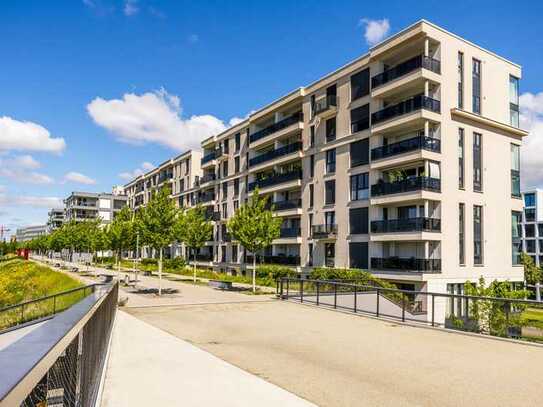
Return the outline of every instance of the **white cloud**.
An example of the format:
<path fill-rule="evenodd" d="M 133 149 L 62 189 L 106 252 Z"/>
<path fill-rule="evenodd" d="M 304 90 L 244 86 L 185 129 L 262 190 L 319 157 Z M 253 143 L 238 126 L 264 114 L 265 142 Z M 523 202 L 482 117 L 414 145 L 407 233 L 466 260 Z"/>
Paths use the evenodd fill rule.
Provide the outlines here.
<path fill-rule="evenodd" d="M 126 16 L 131 16 L 136 14 L 139 12 L 139 8 L 137 4 L 139 2 L 136 0 L 125 0 L 124 5 L 123 11 Z"/>
<path fill-rule="evenodd" d="M 64 177 L 64 181 L 88 185 L 92 185 L 97 184 L 95 180 L 83 174 L 76 172 L 71 171 L 73 172 L 68 172 Z"/>
<path fill-rule="evenodd" d="M 390 24 L 388 19 L 375 20 L 364 18 L 360 20 L 359 24 L 365 27 L 364 37 L 366 41 L 369 46 L 373 46 L 378 43 L 382 41 L 388 34 L 390 29 Z"/>
<path fill-rule="evenodd" d="M 200 142 L 204 139 L 225 130 L 226 126 L 221 120 L 211 115 L 194 115 L 188 118 L 183 118 L 180 100 L 177 96 L 169 94 L 165 89 L 149 92 L 139 95 L 131 93 L 123 95 L 122 99 L 107 100 L 97 97 L 87 105 L 87 111 L 96 124 L 107 129 L 121 141 L 139 145 L 150 142 L 157 143 L 181 151 L 192 149 L 200 149 Z"/>
<path fill-rule="evenodd" d="M 143 162 L 140 167 L 132 171 L 125 172 L 119 173 L 119 177 L 125 180 L 130 181 L 139 176 L 155 168 L 156 168 L 152 163 L 148 162 Z"/>
<path fill-rule="evenodd" d="M 65 149 L 66 144 L 63 138 L 53 138 L 47 129 L 38 124 L 27 121 L 19 121 L 5 116 L 0 118 L 0 150 L 16 150 L 39 151 L 59 153 Z"/>
<path fill-rule="evenodd" d="M 7 177 L 20 183 L 41 184 L 51 184 L 55 181 L 49 176 L 33 171 L 31 171 L 41 167 L 41 164 L 29 155 L 20 155 L 22 156 L 9 157 L 0 159 L 0 177 Z"/>
<path fill-rule="evenodd" d="M 55 197 L 26 196 L 20 195 L 8 195 L 4 193 L 0 193 L 0 205 L 11 207 L 26 206 L 41 208 L 63 208 L 63 202 L 61 198 Z"/>
<path fill-rule="evenodd" d="M 543 92 L 536 94 L 528 93 L 520 95 L 520 124 L 523 129 L 529 131 L 530 135 L 523 139 L 521 150 L 521 180 L 523 187 L 543 187 Z"/>

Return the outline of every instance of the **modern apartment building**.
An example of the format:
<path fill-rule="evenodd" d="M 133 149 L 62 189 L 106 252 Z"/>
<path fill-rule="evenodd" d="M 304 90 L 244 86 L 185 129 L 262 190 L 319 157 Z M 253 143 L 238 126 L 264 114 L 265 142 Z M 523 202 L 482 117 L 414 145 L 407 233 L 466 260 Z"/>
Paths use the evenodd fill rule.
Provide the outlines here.
<path fill-rule="evenodd" d="M 106 224 L 112 221 L 114 217 L 126 204 L 127 200 L 127 196 L 118 194 L 110 193 L 74 192 L 64 200 L 65 206 L 65 213 L 64 218 L 66 222 L 91 220 L 100 218 L 102 223 Z"/>
<path fill-rule="evenodd" d="M 213 267 L 226 272 L 238 272 L 242 259 L 251 263 L 251 257 L 227 232 L 226 221 L 257 189 L 269 198 L 276 215 L 282 218 L 281 236 L 263 253 L 258 254 L 259 261 L 292 265 L 302 272 L 308 272 L 314 267 L 345 267 L 362 268 L 409 289 L 461 293 L 466 280 L 477 279 L 523 281 L 523 268 L 518 263 L 518 237 L 512 230 L 522 212 L 519 173 L 519 147 L 526 132 L 518 128 L 518 91 L 521 67 L 427 21 L 420 21 L 372 48 L 368 53 L 311 84 L 296 90 L 251 114 L 248 119 L 202 142 L 201 177 L 198 187 L 192 192 L 199 202 L 208 207 L 215 222 L 214 240 L 208 244 L 206 255 L 213 255 Z"/>
<path fill-rule="evenodd" d="M 522 192 L 524 206 L 524 210 L 522 214 L 518 214 L 517 221 L 523 223 L 518 225 L 517 240 L 519 246 L 518 251 L 523 251 L 530 255 L 537 266 L 543 266 L 543 190 L 539 189 L 531 189 Z"/>
<path fill-rule="evenodd" d="M 65 214 L 65 210 L 63 209 L 52 208 L 48 213 L 47 229 L 47 233 L 50 233 L 57 229 L 61 227 L 64 222 Z"/>
<path fill-rule="evenodd" d="M 16 238 L 17 242 L 29 241 L 39 237 L 47 234 L 47 225 L 35 225 L 16 229 Z"/>

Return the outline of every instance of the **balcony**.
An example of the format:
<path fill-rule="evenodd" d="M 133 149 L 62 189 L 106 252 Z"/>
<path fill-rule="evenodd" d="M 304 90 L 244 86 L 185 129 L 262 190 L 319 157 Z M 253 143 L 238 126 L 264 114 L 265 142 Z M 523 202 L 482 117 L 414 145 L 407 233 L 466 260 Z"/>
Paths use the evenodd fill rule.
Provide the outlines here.
<path fill-rule="evenodd" d="M 337 96 L 335 95 L 328 95 L 324 97 L 315 101 L 315 103 L 313 107 L 313 116 L 316 116 L 323 113 L 333 109 L 333 110 L 337 109 Z"/>
<path fill-rule="evenodd" d="M 320 225 L 313 225 L 311 228 L 311 237 L 314 239 L 324 239 L 335 238 L 337 234 L 337 224 L 322 224 Z"/>
<path fill-rule="evenodd" d="M 268 264 L 291 265 L 296 266 L 300 265 L 300 256 L 270 255 L 256 255 L 256 262 L 261 264 L 263 263 Z M 246 255 L 246 263 L 252 264 L 253 259 L 253 255 Z"/>
<path fill-rule="evenodd" d="M 385 233 L 408 232 L 441 232 L 441 219 L 421 217 L 419 218 L 398 219 L 371 221 L 371 233 Z"/>
<path fill-rule="evenodd" d="M 383 72 L 373 77 L 372 78 L 372 89 L 376 88 L 416 70 L 422 68 L 427 69 L 435 73 L 440 74 L 440 61 L 423 55 L 418 55 Z"/>
<path fill-rule="evenodd" d="M 301 236 L 301 228 L 281 228 L 280 231 L 280 238 L 295 238 Z"/>
<path fill-rule="evenodd" d="M 196 261 L 208 262 L 212 261 L 213 257 L 213 255 L 209 253 L 208 254 L 204 253 L 202 254 L 196 254 Z M 193 259 L 193 255 L 190 255 L 189 259 L 187 260 L 191 260 Z"/>
<path fill-rule="evenodd" d="M 214 173 L 207 173 L 209 174 L 204 174 L 200 179 L 199 181 L 200 185 L 213 181 L 216 179 L 216 174 Z"/>
<path fill-rule="evenodd" d="M 169 172 L 170 173 L 164 173 L 160 174 L 158 180 L 158 184 L 163 183 L 163 182 L 171 180 L 173 177 L 173 173 Z"/>
<path fill-rule="evenodd" d="M 301 168 L 296 170 L 280 174 L 274 174 L 262 179 L 249 183 L 248 188 L 249 191 L 252 191 L 257 188 L 264 188 L 283 183 L 290 181 L 302 179 L 302 172 Z"/>
<path fill-rule="evenodd" d="M 288 155 L 302 150 L 302 142 L 295 142 L 279 148 L 274 150 L 272 150 L 260 155 L 249 160 L 249 166 L 254 166 L 274 159 L 275 158 Z"/>
<path fill-rule="evenodd" d="M 250 135 L 249 139 L 251 143 L 255 142 L 269 135 L 279 131 L 292 125 L 299 122 L 303 122 L 303 112 L 298 112 L 280 121 L 269 126 Z"/>
<path fill-rule="evenodd" d="M 397 142 L 372 149 L 371 154 L 371 160 L 377 160 L 402 154 L 408 152 L 420 150 L 425 150 L 439 153 L 441 150 L 440 140 L 432 137 L 427 137 L 422 134 L 418 135 L 418 136 Z"/>
<path fill-rule="evenodd" d="M 201 160 L 201 165 L 205 164 L 215 159 L 216 158 L 216 154 L 214 150 L 213 152 L 206 154 Z"/>
<path fill-rule="evenodd" d="M 414 177 L 392 182 L 380 182 L 371 186 L 371 197 L 400 193 L 424 190 L 434 192 L 440 192 L 441 188 L 440 179 L 433 178 L 422 176 Z"/>
<path fill-rule="evenodd" d="M 440 101 L 423 95 L 418 95 L 395 104 L 387 107 L 372 114 L 372 125 L 373 125 L 419 110 L 423 109 L 431 111 L 436 113 L 440 113 Z"/>
<path fill-rule="evenodd" d="M 204 193 L 200 195 L 199 196 L 195 203 L 206 203 L 215 200 L 215 194 L 213 193 Z"/>
<path fill-rule="evenodd" d="M 389 257 L 387 258 L 371 258 L 370 266 L 374 270 L 408 271 L 411 272 L 434 273 L 441 273 L 441 259 L 431 259 L 409 258 Z"/>
<path fill-rule="evenodd" d="M 292 200 L 288 200 L 278 201 L 271 203 L 267 204 L 267 209 L 272 209 L 272 207 L 274 211 L 279 211 L 295 209 L 301 208 L 302 204 L 302 203 L 301 199 L 294 199 Z"/>

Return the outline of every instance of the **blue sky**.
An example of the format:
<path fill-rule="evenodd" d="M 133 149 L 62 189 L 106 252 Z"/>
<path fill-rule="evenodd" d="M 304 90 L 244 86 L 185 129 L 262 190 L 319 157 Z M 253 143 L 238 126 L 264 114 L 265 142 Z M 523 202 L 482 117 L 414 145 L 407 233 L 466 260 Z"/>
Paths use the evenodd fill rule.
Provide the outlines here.
<path fill-rule="evenodd" d="M 450 2 L 420 1 L 407 5 L 402 1 L 372 2 L 348 1 L 252 1 L 67 0 L 63 1 L 22 0 L 0 3 L 0 188 L 0 223 L 14 229 L 19 225 L 45 223 L 47 207 L 73 190 L 109 191 L 114 184 L 123 184 L 128 176 L 157 164 L 185 149 L 198 144 L 200 139 L 228 126 L 230 122 L 300 86 L 305 85 L 367 51 L 366 22 L 377 21 L 377 35 L 389 35 L 422 18 L 429 20 L 523 66 L 524 122 L 534 133 L 543 133 L 543 57 L 542 2 Z M 530 151 L 543 154 L 543 145 L 532 140 Z M 529 181 L 543 186 L 543 172 Z M 532 167 L 540 155 L 525 160 Z"/>

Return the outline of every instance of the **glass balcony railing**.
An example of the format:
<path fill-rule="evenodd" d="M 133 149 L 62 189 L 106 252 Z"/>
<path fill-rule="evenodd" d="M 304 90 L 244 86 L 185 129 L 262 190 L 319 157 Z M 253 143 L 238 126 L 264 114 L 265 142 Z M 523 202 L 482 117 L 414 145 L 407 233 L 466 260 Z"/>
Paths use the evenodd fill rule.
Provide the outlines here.
<path fill-rule="evenodd" d="M 206 203 L 214 200 L 215 198 L 215 194 L 213 193 L 207 193 L 205 194 L 201 194 L 196 201 L 196 203 Z"/>
<path fill-rule="evenodd" d="M 301 199 L 294 199 L 292 200 L 288 200 L 278 201 L 274 202 L 268 201 L 269 203 L 267 205 L 267 209 L 272 209 L 272 207 L 274 211 L 280 211 L 294 209 L 301 208 L 302 204 L 302 203 Z"/>
<path fill-rule="evenodd" d="M 298 112 L 280 121 L 269 126 L 250 135 L 249 138 L 250 143 L 252 143 L 278 131 L 290 126 L 294 124 L 299 122 L 303 122 L 303 112 Z"/>
<path fill-rule="evenodd" d="M 314 116 L 324 112 L 332 108 L 336 108 L 337 106 L 337 96 L 335 95 L 328 95 L 320 99 L 316 100 L 312 110 Z"/>
<path fill-rule="evenodd" d="M 441 188 L 440 179 L 433 178 L 422 176 L 414 177 L 392 182 L 379 182 L 371 186 L 371 197 L 377 196 L 424 190 L 435 192 L 440 192 Z"/>
<path fill-rule="evenodd" d="M 202 165 L 215 159 L 216 157 L 215 151 L 212 152 L 207 154 L 203 156 L 202 160 L 201 158 L 201 163 Z"/>
<path fill-rule="evenodd" d="M 287 265 L 296 265 L 294 266 L 300 265 L 300 256 L 296 255 L 256 255 L 256 263 L 274 264 Z M 246 255 L 246 263 L 252 264 L 253 259 L 253 255 Z"/>
<path fill-rule="evenodd" d="M 265 162 L 269 161 L 275 158 L 283 156 L 297 152 L 302 150 L 302 142 L 296 142 L 284 146 L 274 150 L 269 151 L 260 155 L 249 160 L 249 166 L 254 166 L 259 164 Z"/>
<path fill-rule="evenodd" d="M 283 238 L 292 238 L 301 236 L 301 228 L 297 227 L 299 228 L 281 228 L 280 231 L 280 237 Z"/>
<path fill-rule="evenodd" d="M 302 178 L 302 169 L 297 169 L 292 171 L 284 173 L 276 174 L 271 175 L 265 178 L 249 183 L 248 190 L 251 191 L 257 188 L 262 188 L 271 186 L 290 181 L 297 180 Z"/>
<path fill-rule="evenodd" d="M 435 138 L 425 136 L 422 134 L 415 137 L 403 140 L 399 142 L 386 145 L 372 149 L 371 154 L 371 160 L 377 160 L 398 155 L 403 153 L 422 149 L 439 153 L 441 150 L 440 140 Z"/>
<path fill-rule="evenodd" d="M 199 181 L 200 185 L 205 183 L 210 182 L 216 179 L 216 174 L 214 173 L 207 173 L 209 174 L 204 174 L 200 179 Z"/>
<path fill-rule="evenodd" d="M 313 225 L 311 228 L 311 235 L 313 239 L 326 238 L 335 237 L 337 233 L 337 224 L 322 224 L 320 225 Z"/>
<path fill-rule="evenodd" d="M 372 114 L 372 125 L 409 113 L 422 109 L 429 110 L 436 113 L 440 113 L 440 101 L 423 95 L 418 95 L 395 104 L 387 107 Z"/>
<path fill-rule="evenodd" d="M 371 221 L 371 233 L 385 233 L 408 232 L 420 232 L 424 231 L 429 232 L 441 232 L 441 220 L 433 218 L 420 217 L 418 218 L 398 219 Z"/>
<path fill-rule="evenodd" d="M 407 271 L 412 272 L 435 273 L 441 272 L 441 259 L 429 259 L 411 258 L 390 257 L 386 258 L 371 258 L 370 264 L 372 269 L 377 270 Z"/>
<path fill-rule="evenodd" d="M 418 55 L 389 69 L 388 69 L 381 73 L 372 77 L 372 88 L 376 88 L 416 70 L 422 68 L 427 69 L 440 75 L 440 61 L 432 58 L 421 55 Z"/>

